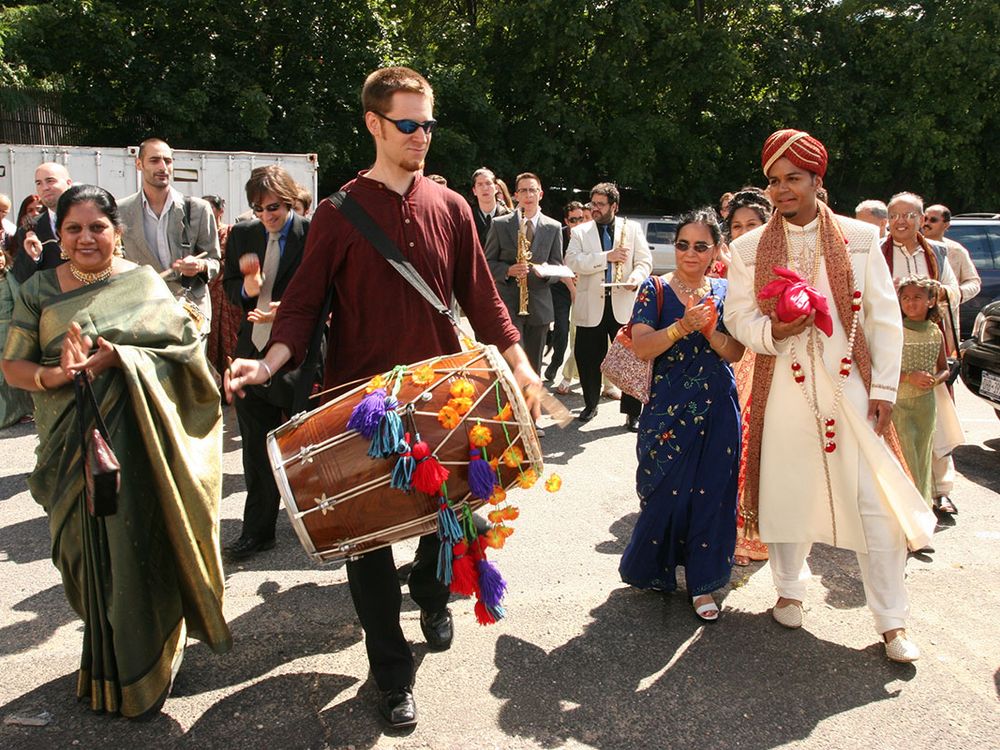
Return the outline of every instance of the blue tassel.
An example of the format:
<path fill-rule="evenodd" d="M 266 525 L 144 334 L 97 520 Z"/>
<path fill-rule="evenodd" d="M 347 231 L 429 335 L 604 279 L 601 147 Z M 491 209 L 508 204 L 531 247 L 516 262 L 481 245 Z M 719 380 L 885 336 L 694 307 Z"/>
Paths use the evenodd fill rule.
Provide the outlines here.
<path fill-rule="evenodd" d="M 462 539 L 462 531 L 455 514 L 443 497 L 439 501 L 437 536 L 441 542 L 440 544 L 436 574 L 439 581 L 449 586 L 452 579 L 453 544 Z"/>
<path fill-rule="evenodd" d="M 402 422 L 396 410 L 397 403 L 396 399 L 390 396 L 385 399 L 385 410 L 380 420 L 377 431 L 371 439 L 368 455 L 373 458 L 387 458 L 396 454 L 400 442 L 404 435 Z"/>
<path fill-rule="evenodd" d="M 491 612 L 498 607 L 506 591 L 508 585 L 494 564 L 485 559 L 479 559 L 477 564 L 480 592 L 480 597 L 484 604 Z"/>
<path fill-rule="evenodd" d="M 491 495 L 496 484 L 496 476 L 493 469 L 488 462 L 480 458 L 480 451 L 473 448 L 470 452 L 470 459 L 468 471 L 468 480 L 469 488 L 474 496 L 483 500 L 488 500 Z"/>
<path fill-rule="evenodd" d="M 505 608 L 501 604 L 497 604 L 493 606 L 485 605 L 487 609 L 493 617 L 497 621 L 504 618 L 505 614 Z"/>
<path fill-rule="evenodd" d="M 386 390 L 379 388 L 364 397 L 353 409 L 346 428 L 356 430 L 367 439 L 371 440 L 377 432 L 380 421 L 385 412 L 386 404 Z"/>
<path fill-rule="evenodd" d="M 393 469 L 390 484 L 392 488 L 401 490 L 408 493 L 412 491 L 412 479 L 416 464 L 415 460 L 412 455 L 411 448 L 408 441 L 409 434 L 406 434 L 397 447 L 397 453 L 399 453 L 399 457 Z"/>

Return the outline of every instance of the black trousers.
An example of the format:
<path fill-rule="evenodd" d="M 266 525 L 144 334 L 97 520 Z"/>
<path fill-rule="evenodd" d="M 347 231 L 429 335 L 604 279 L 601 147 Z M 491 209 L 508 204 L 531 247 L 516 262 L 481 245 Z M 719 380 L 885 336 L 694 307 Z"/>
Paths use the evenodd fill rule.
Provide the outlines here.
<path fill-rule="evenodd" d="M 611 295 L 607 292 L 604 303 L 604 311 L 600 325 L 592 327 L 577 326 L 574 349 L 586 410 L 597 408 L 601 396 L 602 382 L 600 367 L 607 353 L 609 342 L 613 340 L 622 325 L 616 321 L 612 307 Z M 632 417 L 638 417 L 641 411 L 641 401 L 622 393 L 619 411 Z"/>
<path fill-rule="evenodd" d="M 391 546 L 368 553 L 346 565 L 350 590 L 356 611 L 365 634 L 365 644 L 371 670 L 379 689 L 384 690 L 413 685 L 414 662 L 411 650 L 400 626 L 402 595 Z M 428 534 L 420 538 L 413 565 L 408 581 L 410 595 L 422 610 L 436 612 L 446 608 L 450 595 L 449 588 L 436 578 L 437 559 L 440 542 L 436 534 Z"/>
<path fill-rule="evenodd" d="M 570 314 L 572 301 L 569 289 L 565 284 L 558 282 L 551 287 L 553 301 L 554 315 L 553 327 L 549 339 L 552 349 L 552 357 L 545 373 L 545 380 L 554 380 L 565 357 L 569 339 L 570 321 Z"/>
<path fill-rule="evenodd" d="M 547 331 L 550 324 L 543 324 L 529 325 L 524 322 L 524 316 L 518 316 L 515 309 L 510 315 L 520 334 L 520 343 L 525 352 L 529 362 L 536 373 L 540 373 Z"/>
<path fill-rule="evenodd" d="M 234 400 L 242 444 L 242 459 L 247 492 L 243 517 L 242 537 L 252 537 L 266 540 L 274 537 L 280 497 L 266 450 L 266 438 L 268 433 L 282 424 L 287 418 L 291 405 L 292 394 L 290 385 L 279 376 L 270 387 L 251 386 L 246 389 L 244 398 Z"/>

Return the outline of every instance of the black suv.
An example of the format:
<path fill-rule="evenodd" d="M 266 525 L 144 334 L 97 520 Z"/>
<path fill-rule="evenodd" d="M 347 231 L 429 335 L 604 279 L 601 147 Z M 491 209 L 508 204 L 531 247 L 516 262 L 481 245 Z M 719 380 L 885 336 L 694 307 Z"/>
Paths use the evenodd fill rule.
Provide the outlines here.
<path fill-rule="evenodd" d="M 983 213 L 954 215 L 945 236 L 962 244 L 969 252 L 972 260 L 982 278 L 982 289 L 976 297 L 962 304 L 960 317 L 961 329 L 960 336 L 964 339 L 969 338 L 977 315 L 984 306 L 1000 297 L 1000 214 Z"/>
<path fill-rule="evenodd" d="M 1000 301 L 995 301 L 983 307 L 976 317 L 971 339 L 963 343 L 963 352 L 961 370 L 962 380 L 969 389 L 992 406 L 1000 417 Z"/>

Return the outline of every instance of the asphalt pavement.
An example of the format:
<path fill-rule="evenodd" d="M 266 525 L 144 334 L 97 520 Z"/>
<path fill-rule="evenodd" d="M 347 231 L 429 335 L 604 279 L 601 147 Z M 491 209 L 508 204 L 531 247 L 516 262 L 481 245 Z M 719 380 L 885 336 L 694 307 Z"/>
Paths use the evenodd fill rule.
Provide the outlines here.
<path fill-rule="evenodd" d="M 1000 418 L 959 385 L 958 402 L 968 441 L 955 452 L 959 476 L 953 497 L 960 511 L 953 524 L 938 529 L 934 554 L 911 556 L 906 569 L 912 612 L 910 631 L 924 654 L 914 666 L 888 663 L 866 608 L 854 554 L 817 545 L 809 559 L 813 572 L 803 630 L 785 631 L 768 615 L 775 598 L 766 562 L 734 570 L 720 622 L 707 626 L 697 621 L 683 591 L 670 595 L 639 592 L 621 584 L 616 567 L 637 515 L 634 435 L 623 431 L 617 402 L 604 401 L 594 421 L 546 431 L 546 472 L 562 476 L 562 490 L 550 494 L 541 486 L 511 493 L 522 513 L 505 548 L 492 556 L 509 583 L 506 619 L 490 627 L 477 626 L 469 599 L 453 601 L 457 637 L 449 652 L 429 653 L 420 634 L 419 612 L 405 594 L 402 621 L 418 662 L 415 690 L 420 722 L 412 732 L 396 733 L 384 729 L 374 708 L 375 692 L 342 565 L 316 566 L 306 558 L 282 511 L 276 548 L 227 569 L 225 612 L 233 630 L 234 649 L 221 657 L 192 640 L 163 714 L 144 724 L 92 713 L 73 696 L 83 627 L 64 599 L 59 573 L 50 562 L 47 520 L 26 490 L 36 439 L 30 424 L 0 432 L 0 718 L 48 716 L 45 726 L 0 725 L 0 748 L 463 748 L 857 748 L 996 748 L 1000 743 L 1000 646 L 997 578 L 1000 572 Z M 245 493 L 234 412 L 226 410 L 222 538 L 238 535 Z M 413 542 L 396 545 L 397 565 L 412 560 Z M 578 389 L 563 401 L 576 412 L 583 405 Z"/>

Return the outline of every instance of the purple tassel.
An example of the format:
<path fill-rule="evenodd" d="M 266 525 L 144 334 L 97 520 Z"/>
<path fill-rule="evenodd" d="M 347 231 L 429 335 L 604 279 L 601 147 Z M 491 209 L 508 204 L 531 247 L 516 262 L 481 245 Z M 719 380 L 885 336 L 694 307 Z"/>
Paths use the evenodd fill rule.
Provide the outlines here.
<path fill-rule="evenodd" d="M 473 449 L 469 452 L 471 457 L 468 470 L 468 482 L 470 490 L 475 497 L 487 501 L 491 495 L 496 484 L 496 476 L 493 469 L 488 462 L 482 459 L 478 449 Z"/>
<path fill-rule="evenodd" d="M 353 410 L 347 424 L 347 428 L 356 430 L 369 441 L 375 435 L 386 408 L 386 390 L 379 387 L 364 397 Z"/>
<path fill-rule="evenodd" d="M 480 597 L 484 604 L 491 612 L 500 607 L 500 603 L 506 591 L 507 584 L 494 564 L 486 559 L 482 559 L 476 562 L 479 579 Z"/>

